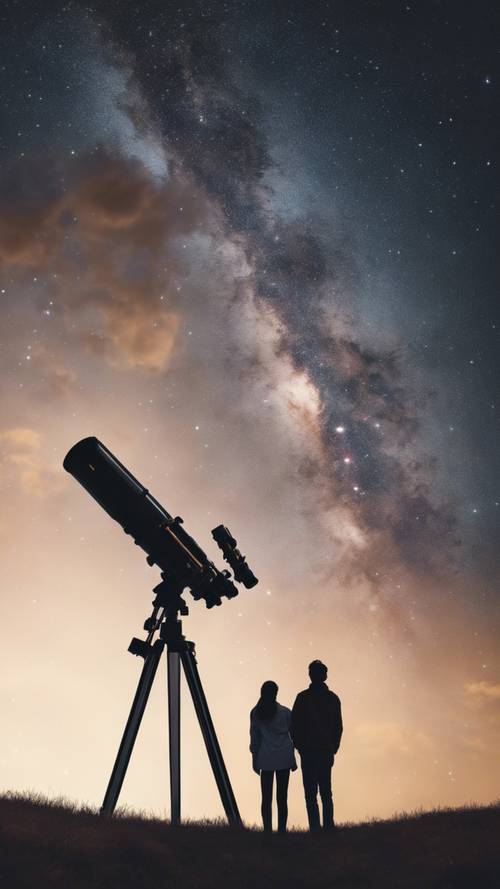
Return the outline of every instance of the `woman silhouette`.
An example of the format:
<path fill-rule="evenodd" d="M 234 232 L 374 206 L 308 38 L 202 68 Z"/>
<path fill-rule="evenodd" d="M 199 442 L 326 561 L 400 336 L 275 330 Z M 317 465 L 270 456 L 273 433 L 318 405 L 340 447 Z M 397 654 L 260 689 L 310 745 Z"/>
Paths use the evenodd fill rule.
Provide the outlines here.
<path fill-rule="evenodd" d="M 288 787 L 290 770 L 294 771 L 297 767 L 290 733 L 291 711 L 277 702 L 278 685 L 272 681 L 265 681 L 261 688 L 260 698 L 250 714 L 250 750 L 252 754 L 253 768 L 256 773 L 260 774 L 262 797 L 261 809 L 264 831 L 272 832 L 272 801 L 274 774 L 276 773 L 278 821 L 278 831 L 286 832 L 288 810 L 287 803 Z"/>

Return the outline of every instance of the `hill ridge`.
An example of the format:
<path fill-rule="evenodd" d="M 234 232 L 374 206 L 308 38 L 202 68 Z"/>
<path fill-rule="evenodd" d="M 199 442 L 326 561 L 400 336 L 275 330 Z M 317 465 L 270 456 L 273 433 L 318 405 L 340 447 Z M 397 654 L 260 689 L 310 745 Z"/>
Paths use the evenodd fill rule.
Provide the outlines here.
<path fill-rule="evenodd" d="M 124 811 L 112 819 L 105 819 L 87 807 L 78 808 L 60 799 L 50 801 L 38 795 L 6 795 L 0 798 L 0 886 L 15 889 L 130 889 L 176 885 L 176 889 L 202 889 L 271 887 L 275 889 L 333 889 L 373 889 L 393 887 L 408 889 L 498 889 L 500 882 L 500 802 L 485 806 L 399 814 L 396 818 L 344 825 L 332 834 L 310 835 L 307 831 L 292 830 L 286 835 L 265 835 L 258 829 L 229 828 L 224 822 L 191 822 L 175 827 L 159 819 Z"/>

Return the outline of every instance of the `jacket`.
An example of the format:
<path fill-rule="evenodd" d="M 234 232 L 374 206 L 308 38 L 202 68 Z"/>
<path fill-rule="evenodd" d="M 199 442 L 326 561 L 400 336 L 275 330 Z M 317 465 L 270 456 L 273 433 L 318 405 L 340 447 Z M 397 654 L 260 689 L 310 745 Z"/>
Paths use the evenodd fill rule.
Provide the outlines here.
<path fill-rule="evenodd" d="M 291 732 L 294 745 L 300 752 L 311 750 L 327 750 L 335 755 L 338 751 L 343 729 L 340 699 L 334 692 L 330 691 L 325 683 L 311 683 L 309 688 L 299 693 L 293 706 Z"/>
<path fill-rule="evenodd" d="M 285 769 L 291 769 L 296 767 L 293 745 L 290 735 L 291 713 L 290 709 L 277 703 L 276 713 L 268 720 L 260 720 L 253 709 L 250 715 L 250 750 L 255 759 L 257 769 L 265 771 L 271 771 Z"/>

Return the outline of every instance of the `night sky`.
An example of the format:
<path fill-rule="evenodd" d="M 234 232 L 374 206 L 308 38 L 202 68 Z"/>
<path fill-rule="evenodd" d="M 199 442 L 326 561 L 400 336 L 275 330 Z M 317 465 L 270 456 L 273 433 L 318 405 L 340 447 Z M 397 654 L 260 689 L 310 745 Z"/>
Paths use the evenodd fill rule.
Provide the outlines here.
<path fill-rule="evenodd" d="M 185 631 L 196 640 L 202 674 L 245 821 L 258 819 L 258 784 L 249 766 L 247 717 L 264 679 L 278 681 L 280 702 L 289 705 L 307 681 L 306 663 L 318 656 L 330 667 L 329 681 L 343 701 L 346 732 L 334 771 L 338 820 L 390 814 L 397 810 L 496 799 L 500 794 L 499 399 L 498 196 L 500 16 L 493 3 L 421 2 L 132 2 L 5 3 L 1 9 L 0 370 L 2 711 L 6 725 L 0 755 L 0 785 L 100 804 L 140 666 L 125 650 L 140 629 L 159 575 L 61 466 L 67 449 L 86 434 L 98 436 L 220 563 L 209 529 L 228 523 L 261 583 L 210 614 L 193 602 Z M 123 803 L 162 813 L 168 807 L 164 690 L 158 683 L 123 791 Z M 184 772 L 185 814 L 215 816 L 221 812 L 187 700 Z M 305 824 L 299 781 L 291 789 L 291 820 Z"/>

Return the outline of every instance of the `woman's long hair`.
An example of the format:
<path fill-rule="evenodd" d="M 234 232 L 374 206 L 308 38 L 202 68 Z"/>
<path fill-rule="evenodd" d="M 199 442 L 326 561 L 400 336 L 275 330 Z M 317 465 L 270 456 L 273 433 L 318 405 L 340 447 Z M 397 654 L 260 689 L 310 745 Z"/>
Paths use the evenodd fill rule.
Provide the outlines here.
<path fill-rule="evenodd" d="M 260 697 L 253 711 L 254 715 L 261 720 L 265 721 L 270 719 L 275 715 L 277 708 L 277 704 L 276 700 L 278 689 L 277 684 L 273 681 L 270 680 L 263 683 L 261 690 Z"/>

